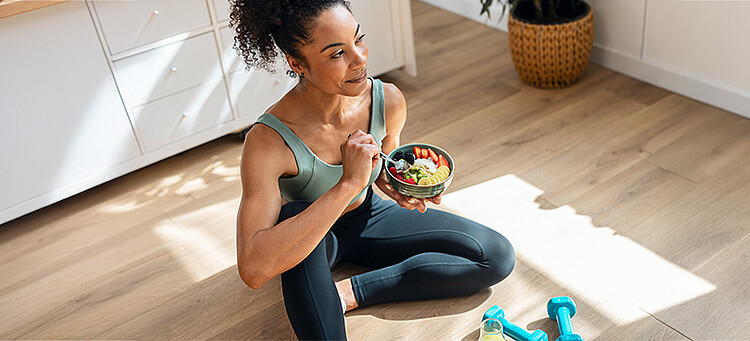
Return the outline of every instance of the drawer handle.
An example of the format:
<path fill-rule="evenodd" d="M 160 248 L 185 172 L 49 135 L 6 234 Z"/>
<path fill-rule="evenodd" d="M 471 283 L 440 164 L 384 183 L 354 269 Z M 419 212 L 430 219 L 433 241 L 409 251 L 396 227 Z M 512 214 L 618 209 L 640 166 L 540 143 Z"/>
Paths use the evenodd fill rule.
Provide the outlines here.
<path fill-rule="evenodd" d="M 151 13 L 153 13 L 153 15 L 158 15 L 160 13 L 159 10 L 155 10 Z"/>
<path fill-rule="evenodd" d="M 170 72 L 176 72 L 177 70 L 177 68 L 175 67 L 171 67 L 170 70 Z"/>
<path fill-rule="evenodd" d="M 181 118 L 182 119 L 186 119 L 188 117 L 187 113 L 182 113 Z"/>

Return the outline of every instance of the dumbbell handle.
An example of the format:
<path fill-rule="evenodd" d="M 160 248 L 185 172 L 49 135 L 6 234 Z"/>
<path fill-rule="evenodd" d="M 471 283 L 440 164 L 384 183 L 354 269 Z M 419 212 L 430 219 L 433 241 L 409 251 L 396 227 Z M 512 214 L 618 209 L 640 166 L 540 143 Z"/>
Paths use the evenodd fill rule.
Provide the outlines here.
<path fill-rule="evenodd" d="M 491 318 L 499 320 L 503 326 L 503 333 L 518 341 L 547 341 L 547 334 L 541 330 L 536 330 L 532 333 L 529 332 L 517 326 L 504 318 L 505 314 L 501 308 L 497 306 L 492 306 L 484 315 L 484 319 Z"/>
<path fill-rule="evenodd" d="M 486 317 L 498 319 L 503 326 L 503 333 L 509 336 L 515 340 L 525 341 L 526 340 L 534 340 L 531 333 L 530 333 L 507 320 L 499 313 L 495 313 L 490 315 L 485 315 Z"/>
<path fill-rule="evenodd" d="M 570 316 L 570 310 L 566 307 L 559 307 L 556 312 L 556 318 L 560 334 L 561 335 L 566 335 L 573 334 L 573 331 Z"/>
<path fill-rule="evenodd" d="M 519 327 L 507 320 L 501 317 L 499 319 L 503 325 L 503 329 L 505 334 L 516 340 L 531 340 L 531 334 L 525 330 Z"/>

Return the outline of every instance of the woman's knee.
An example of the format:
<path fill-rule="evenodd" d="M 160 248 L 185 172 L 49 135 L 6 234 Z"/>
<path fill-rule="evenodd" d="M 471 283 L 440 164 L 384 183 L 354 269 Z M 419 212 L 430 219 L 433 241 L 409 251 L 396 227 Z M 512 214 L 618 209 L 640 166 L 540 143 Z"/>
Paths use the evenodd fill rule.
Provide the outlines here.
<path fill-rule="evenodd" d="M 481 242 L 484 250 L 484 260 L 488 266 L 488 274 L 489 278 L 493 284 L 500 282 L 509 276 L 515 266 L 515 251 L 510 241 L 502 235 L 496 232 L 491 234 Z"/>

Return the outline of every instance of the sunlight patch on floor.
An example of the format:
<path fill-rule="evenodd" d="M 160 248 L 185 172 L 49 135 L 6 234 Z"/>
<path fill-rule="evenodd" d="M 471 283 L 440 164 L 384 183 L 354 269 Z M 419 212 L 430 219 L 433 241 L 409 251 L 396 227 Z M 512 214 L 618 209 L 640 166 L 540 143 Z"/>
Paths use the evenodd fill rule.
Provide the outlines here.
<path fill-rule="evenodd" d="M 233 166 L 229 167 L 225 166 L 223 161 L 217 161 L 204 168 L 203 172 L 209 171 L 213 174 L 220 176 L 226 177 L 235 176 L 239 173 L 239 166 Z"/>
<path fill-rule="evenodd" d="M 542 273 L 562 289 L 569 290 L 568 296 L 583 299 L 612 321 L 620 325 L 626 325 L 647 316 L 646 311 L 652 313 L 669 308 L 715 290 L 716 286 L 684 269 L 628 238 L 616 235 L 611 228 L 594 226 L 590 217 L 577 214 L 571 206 L 565 206 L 551 210 L 541 210 L 533 200 L 544 192 L 514 175 L 507 175 L 443 196 L 443 208 L 484 224 L 504 234 L 513 244 L 516 250 L 517 258 Z"/>
<path fill-rule="evenodd" d="M 199 282 L 236 264 L 234 237 L 235 232 L 234 225 L 229 223 L 230 218 L 217 219 L 216 217 L 226 217 L 228 212 L 236 210 L 236 200 L 228 200 L 185 213 L 173 218 L 175 224 L 157 225 L 153 231 L 161 238 L 164 244 L 181 264 L 195 282 Z"/>
<path fill-rule="evenodd" d="M 169 194 L 173 187 L 183 181 L 184 174 L 177 174 L 164 177 L 159 183 L 151 183 L 146 186 L 151 188 L 143 194 L 149 197 L 163 197 Z M 134 194 L 139 199 L 131 199 L 125 202 L 118 202 L 106 203 L 99 211 L 106 213 L 117 213 L 132 212 L 145 206 L 153 201 L 142 198 L 142 195 Z M 206 188 L 205 181 L 201 178 L 197 178 L 184 183 L 174 192 L 179 195 L 185 195 Z M 136 192 L 140 191 L 140 189 L 133 191 Z"/>
<path fill-rule="evenodd" d="M 182 184 L 174 193 L 180 195 L 185 195 L 208 188 L 208 186 L 203 178 L 196 178 Z"/>
<path fill-rule="evenodd" d="M 102 207 L 99 211 L 106 213 L 121 213 L 130 212 L 142 207 L 145 203 L 139 203 L 135 200 L 130 200 L 124 203 L 116 203 L 108 204 Z"/>
<path fill-rule="evenodd" d="M 388 318 L 369 315 L 352 315 L 346 316 L 348 338 L 354 340 L 424 340 L 426 335 L 441 335 L 444 340 L 462 340 L 468 334 L 474 333 L 481 321 L 481 317 L 484 312 L 479 309 L 474 309 L 460 314 L 450 314 L 434 316 L 412 317 L 407 313 L 403 316 L 395 318 Z M 398 311 L 398 307 L 392 311 Z M 407 309 L 402 307 L 399 309 Z"/>
<path fill-rule="evenodd" d="M 239 181 L 239 166 L 228 167 L 223 164 L 219 164 L 214 167 L 212 167 L 211 172 L 213 174 L 222 177 L 222 181 L 226 183 L 227 182 Z"/>
<path fill-rule="evenodd" d="M 178 174 L 169 176 L 163 178 L 159 184 L 154 186 L 152 189 L 145 193 L 146 195 L 153 196 L 163 196 L 167 194 L 172 186 L 179 183 L 184 178 L 184 174 Z"/>

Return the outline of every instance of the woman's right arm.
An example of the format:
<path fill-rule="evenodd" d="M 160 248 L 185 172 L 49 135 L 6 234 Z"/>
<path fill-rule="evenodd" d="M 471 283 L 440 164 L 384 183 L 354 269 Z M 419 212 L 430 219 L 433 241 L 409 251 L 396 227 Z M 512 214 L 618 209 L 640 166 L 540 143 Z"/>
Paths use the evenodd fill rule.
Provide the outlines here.
<path fill-rule="evenodd" d="M 274 277 L 296 266 L 311 253 L 345 209 L 350 201 L 366 186 L 371 171 L 377 162 L 378 149 L 371 136 L 360 131 L 355 133 L 341 145 L 344 174 L 338 183 L 301 213 L 276 224 L 282 203 L 277 179 L 284 173 L 284 165 L 293 155 L 280 137 L 266 127 L 258 129 L 258 124 L 247 135 L 243 149 L 240 172 L 242 184 L 242 195 L 237 217 L 237 266 L 240 277 L 250 288 L 257 289 Z"/>

